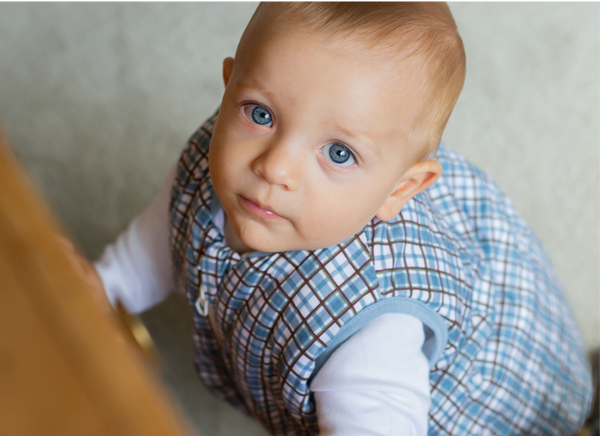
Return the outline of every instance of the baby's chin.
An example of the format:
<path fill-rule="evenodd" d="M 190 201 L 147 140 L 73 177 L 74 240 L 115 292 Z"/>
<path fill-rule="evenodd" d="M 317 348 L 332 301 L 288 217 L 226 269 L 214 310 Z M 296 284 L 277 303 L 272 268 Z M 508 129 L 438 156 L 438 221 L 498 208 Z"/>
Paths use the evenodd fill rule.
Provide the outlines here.
<path fill-rule="evenodd" d="M 254 234 L 245 238 L 243 234 L 240 238 L 244 246 L 243 251 L 237 250 L 240 254 L 255 251 L 268 253 L 272 253 L 290 251 L 313 250 L 323 249 L 335 245 L 340 242 L 330 241 L 316 241 L 294 240 L 279 236 L 280 237 L 254 237 Z"/>
<path fill-rule="evenodd" d="M 302 250 L 311 250 L 303 245 L 290 243 L 287 241 L 283 241 L 279 240 L 271 241 L 263 239 L 257 241 L 252 239 L 248 240 L 243 240 L 244 246 L 243 251 L 237 250 L 239 253 L 258 252 L 273 253 L 280 252 Z"/>
<path fill-rule="evenodd" d="M 339 244 L 354 234 L 343 234 L 333 231 L 317 233 L 316 231 L 299 232 L 297 227 L 284 222 L 282 226 L 266 226 L 262 223 L 251 220 L 242 220 L 242 221 L 226 229 L 226 242 L 229 247 L 241 254 L 258 251 L 268 253 L 307 250 L 319 250 Z"/>

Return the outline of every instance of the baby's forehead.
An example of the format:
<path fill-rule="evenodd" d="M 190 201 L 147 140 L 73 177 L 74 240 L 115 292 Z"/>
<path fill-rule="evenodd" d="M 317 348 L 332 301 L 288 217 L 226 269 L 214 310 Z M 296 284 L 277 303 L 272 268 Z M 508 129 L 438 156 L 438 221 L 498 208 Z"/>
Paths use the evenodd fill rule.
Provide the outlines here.
<path fill-rule="evenodd" d="M 344 63 L 349 68 L 345 62 L 349 59 L 354 60 L 356 65 L 363 64 L 369 64 L 378 67 L 373 70 L 375 74 L 386 77 L 390 84 L 390 89 L 398 82 L 409 83 L 414 88 L 414 92 L 419 92 L 425 89 L 428 72 L 426 56 L 419 50 L 415 48 L 416 44 L 409 39 L 400 44 L 396 44 L 394 40 L 375 37 L 372 32 L 340 30 L 316 27 L 308 22 L 294 20 L 290 21 L 287 16 L 283 15 L 268 23 L 250 31 L 244 35 L 247 41 L 241 41 L 235 58 L 251 58 L 256 49 L 267 44 L 271 40 L 276 39 L 289 46 L 286 57 L 298 57 L 298 66 L 307 69 L 312 65 L 302 65 L 302 56 L 306 53 L 295 50 L 299 44 L 312 50 L 328 51 L 329 56 L 327 61 L 329 64 Z M 252 60 L 257 62 L 249 62 L 255 68 L 260 68 L 260 57 Z M 318 74 L 318 66 L 314 66 L 313 74 Z"/>
<path fill-rule="evenodd" d="M 293 33 L 305 44 L 320 47 L 342 46 L 346 49 L 353 48 L 352 56 L 361 56 L 366 61 L 378 62 L 387 59 L 393 59 L 398 62 L 425 62 L 418 47 L 418 36 L 409 34 L 403 37 L 401 43 L 391 35 L 383 37 L 368 30 L 355 30 L 318 27 L 308 21 L 290 20 L 285 16 L 277 16 L 274 20 L 260 26 L 248 26 L 238 48 L 248 49 L 253 46 L 264 44 L 266 40 Z M 348 55 L 348 50 L 338 55 Z M 247 45 L 243 44 L 244 40 L 249 41 Z M 334 55 L 339 53 L 334 51 Z"/>
<path fill-rule="evenodd" d="M 407 40 L 403 45 L 394 44 L 389 41 L 381 41 L 366 32 L 338 32 L 328 29 L 313 28 L 302 22 L 287 22 L 284 17 L 280 22 L 274 22 L 248 33 L 240 44 L 236 56 L 236 60 L 253 56 L 257 50 L 275 40 L 282 44 L 287 44 L 286 57 L 302 57 L 306 52 L 295 50 L 299 45 L 310 50 L 328 51 L 328 63 L 334 64 L 339 63 L 352 59 L 358 64 L 369 64 L 377 66 L 376 72 L 381 75 L 386 75 L 391 82 L 395 80 L 411 80 L 415 86 L 425 74 L 427 60 L 425 56 L 413 47 L 413 43 Z M 299 67 L 306 68 L 302 61 L 298 59 Z M 260 63 L 251 63 L 253 67 L 260 68 Z M 260 57 L 252 59 L 260 61 Z"/>

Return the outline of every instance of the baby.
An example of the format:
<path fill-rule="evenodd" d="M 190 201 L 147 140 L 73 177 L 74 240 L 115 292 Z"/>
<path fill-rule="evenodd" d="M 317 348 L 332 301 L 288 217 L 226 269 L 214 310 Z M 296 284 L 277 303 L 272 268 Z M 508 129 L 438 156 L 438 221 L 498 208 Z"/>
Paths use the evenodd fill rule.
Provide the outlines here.
<path fill-rule="evenodd" d="M 162 300 L 173 288 L 187 296 L 194 319 L 195 364 L 200 377 L 212 392 L 258 419 L 273 435 L 398 435 L 571 434 L 583 423 L 591 401 L 591 382 L 582 344 L 552 267 L 538 239 L 489 177 L 439 142 L 466 76 L 464 48 L 447 5 L 436 3 L 266 3 L 259 6 L 243 34 L 235 56 L 223 62 L 224 95 L 220 109 L 191 138 L 162 192 L 95 265 L 110 301 L 122 300 L 130 311 L 139 312 Z"/>

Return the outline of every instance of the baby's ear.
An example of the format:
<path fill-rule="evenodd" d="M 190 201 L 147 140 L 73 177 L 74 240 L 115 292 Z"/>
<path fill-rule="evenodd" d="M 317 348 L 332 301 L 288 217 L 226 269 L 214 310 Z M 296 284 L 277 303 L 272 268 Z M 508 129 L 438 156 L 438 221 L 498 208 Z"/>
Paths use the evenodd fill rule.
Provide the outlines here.
<path fill-rule="evenodd" d="M 232 57 L 228 57 L 224 59 L 223 64 L 223 79 L 225 87 L 226 87 L 230 79 L 233 67 L 234 60 Z"/>
<path fill-rule="evenodd" d="M 433 160 L 427 160 L 418 162 L 406 172 L 398 184 L 396 188 L 390 195 L 376 215 L 380 219 L 384 221 L 388 221 L 395 217 L 409 200 L 419 193 L 435 183 L 442 174 L 442 168 L 440 162 Z"/>

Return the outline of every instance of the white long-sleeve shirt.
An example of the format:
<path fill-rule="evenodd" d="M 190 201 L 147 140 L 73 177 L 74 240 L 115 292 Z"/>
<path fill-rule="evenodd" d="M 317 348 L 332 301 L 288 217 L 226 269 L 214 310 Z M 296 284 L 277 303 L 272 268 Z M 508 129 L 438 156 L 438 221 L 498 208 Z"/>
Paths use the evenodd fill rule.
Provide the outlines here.
<path fill-rule="evenodd" d="M 377 317 L 340 346 L 325 363 L 310 385 L 310 389 L 314 393 L 321 436 L 362 436 L 370 435 L 403 436 L 426 436 L 430 400 L 428 359 L 422 350 L 427 348 L 422 322 L 408 314 L 390 313 Z M 176 175 L 173 167 L 161 192 L 140 215 L 136 217 L 114 243 L 107 246 L 99 260 L 94 264 L 100 276 L 109 299 L 114 306 L 119 299 L 130 313 L 139 313 L 163 301 L 174 288 L 171 273 L 168 212 L 171 186 Z"/>

